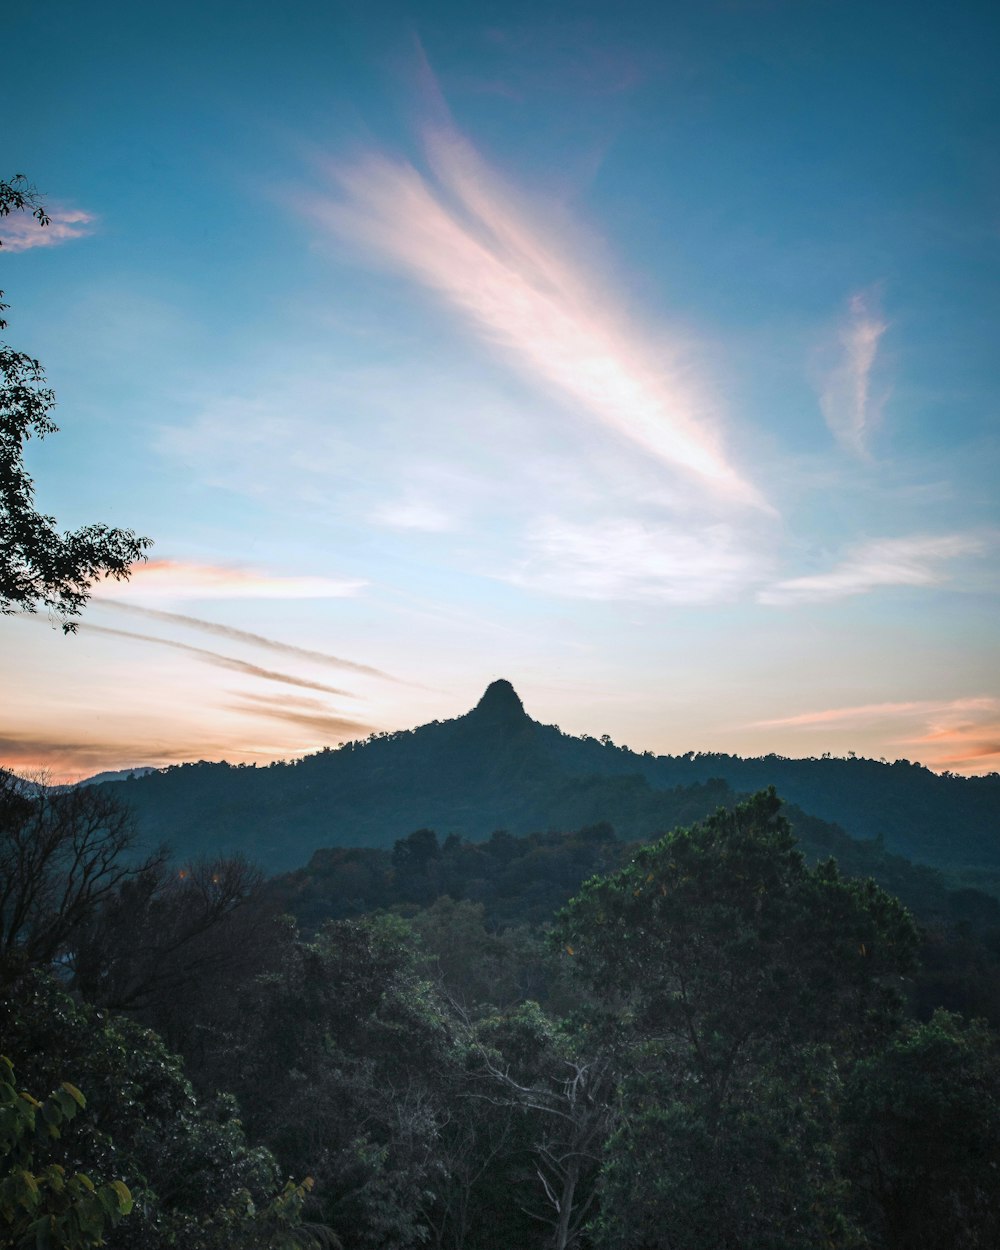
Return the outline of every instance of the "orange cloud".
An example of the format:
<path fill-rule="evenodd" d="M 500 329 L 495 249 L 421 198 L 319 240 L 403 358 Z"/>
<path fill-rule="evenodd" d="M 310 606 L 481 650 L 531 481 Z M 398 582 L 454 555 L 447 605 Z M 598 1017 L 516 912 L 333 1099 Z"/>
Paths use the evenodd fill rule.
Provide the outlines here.
<path fill-rule="evenodd" d="M 997 701 L 989 696 L 947 701 L 916 701 L 879 703 L 819 710 L 796 714 L 791 716 L 754 722 L 752 728 L 767 728 L 799 726 L 803 727 L 841 723 L 859 724 L 876 719 L 945 712 L 962 712 L 976 710 L 991 711 L 997 707 Z"/>
<path fill-rule="evenodd" d="M 134 736 L 118 739 L 62 738 L 12 730 L 0 730 L 0 765 L 23 775 L 41 775 L 52 784 L 68 784 L 102 771 L 151 766 L 157 767 L 197 759 L 218 759 L 229 753 L 233 760 L 249 758 L 245 752 L 233 753 L 233 743 L 222 739 L 206 739 L 190 741 L 182 748 L 155 738 L 137 743 Z"/>
<path fill-rule="evenodd" d="M 818 730 L 833 733 L 849 730 L 862 731 L 883 721 L 898 721 L 898 735 L 882 742 L 905 750 L 908 756 L 916 755 L 925 766 L 934 770 L 973 773 L 988 771 L 991 760 L 1000 765 L 1000 699 L 988 695 L 945 700 L 922 700 L 878 703 L 818 710 L 756 722 L 749 728 Z"/>

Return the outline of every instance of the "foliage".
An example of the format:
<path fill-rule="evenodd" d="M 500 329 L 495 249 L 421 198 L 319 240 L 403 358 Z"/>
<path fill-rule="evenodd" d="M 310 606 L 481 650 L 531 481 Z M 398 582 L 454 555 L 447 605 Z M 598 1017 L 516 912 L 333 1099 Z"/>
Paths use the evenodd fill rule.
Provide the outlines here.
<path fill-rule="evenodd" d="M 838 1171 L 834 1138 L 839 1066 L 891 1034 L 902 1012 L 899 978 L 911 968 L 918 937 L 904 908 L 870 882 L 844 881 L 831 862 L 810 870 L 798 850 L 773 790 L 638 851 L 629 867 L 607 878 L 593 880 L 559 916 L 554 936 L 609 1009 L 620 1012 L 633 1043 L 623 1079 L 623 1124 L 608 1150 L 598 1242 L 607 1248 L 637 1245 L 674 1250 L 736 1250 L 745 1247 L 797 1250 L 855 1244 L 858 1235 L 841 1213 L 844 1185 Z"/>
<path fill-rule="evenodd" d="M 885 1029 L 901 1006 L 899 978 L 913 968 L 917 934 L 904 907 L 872 883 L 843 879 L 832 861 L 808 868 L 772 789 L 686 830 L 679 830 L 637 851 L 630 866 L 608 877 L 592 880 L 558 918 L 556 937 L 597 991 L 623 1004 L 641 1026 L 689 1041 L 702 1078 L 723 1094 L 728 1080 L 746 1052 L 779 1044 L 822 1042 Z"/>
<path fill-rule="evenodd" d="M 608 825 L 521 837 L 499 829 L 481 844 L 422 828 L 388 850 L 338 848 L 317 853 L 309 870 L 263 886 L 244 862 L 208 861 L 177 871 L 158 864 L 116 880 L 64 933 L 52 964 L 77 999 L 29 964 L 36 948 L 22 938 L 0 1001 L 0 1035 L 30 1088 L 70 1079 L 88 1090 L 88 1106 L 53 1158 L 30 1168 L 33 1177 L 121 1176 L 136 1200 L 129 1220 L 102 1233 L 112 1250 L 315 1250 L 340 1244 L 380 1250 L 876 1250 L 984 1249 L 997 1241 L 998 1040 L 988 1027 L 940 1015 L 926 1024 L 904 1023 L 904 996 L 919 938 L 903 906 L 871 882 L 848 879 L 830 860 L 809 865 L 772 790 L 643 846 L 623 844 Z M 917 1004 L 988 969 L 997 905 L 974 891 L 947 891 L 933 873 L 904 869 L 879 845 L 857 844 L 822 823 L 810 827 L 813 847 L 844 846 L 851 867 L 879 861 L 915 894 L 933 925 L 921 940 L 938 962 L 908 997 Z M 29 794 L 11 789 L 12 826 L 24 831 Z M 285 902 L 315 922 L 307 936 L 275 911 Z M 70 883 L 73 859 L 52 858 L 49 880 Z M 548 936 L 536 922 L 576 890 Z M 394 911 L 322 922 L 322 915 L 379 906 Z M 39 831 L 20 837 L 26 863 L 44 840 Z M 189 1075 L 149 1026 L 154 1023 L 182 1053 Z"/>
<path fill-rule="evenodd" d="M 846 1152 L 857 1209 L 872 1231 L 875 1244 L 890 1250 L 935 1250 L 943 1245 L 962 1250 L 986 1250 L 1000 1244 L 1000 1039 L 983 1024 L 940 1011 L 927 1023 L 909 1025 L 882 1051 L 863 1059 L 850 1078 L 845 1098 Z"/>
<path fill-rule="evenodd" d="M 485 1021 L 477 1033 L 484 1046 L 480 1053 L 488 1088 L 477 1095 L 495 1106 L 520 1109 L 525 1121 L 522 1129 L 533 1175 L 522 1179 L 523 1209 L 532 1219 L 549 1226 L 552 1250 L 563 1250 L 581 1244 L 588 1218 L 595 1213 L 602 1152 L 616 1119 L 616 1066 L 612 1050 L 546 1018 L 536 1003 L 527 1002 L 517 1011 Z"/>
<path fill-rule="evenodd" d="M 420 973 L 419 958 L 407 926 L 397 918 L 383 917 L 327 925 L 312 943 L 287 937 L 279 967 L 246 987 L 232 1034 L 223 1038 L 214 1061 L 246 1108 L 248 1131 L 272 1147 L 286 1170 L 299 1174 L 306 1169 L 316 1178 L 316 1204 L 324 1222 L 337 1230 L 350 1230 L 351 1245 L 401 1250 L 425 1238 L 443 1171 L 434 1146 L 446 1115 L 443 1094 L 461 1059 L 444 1007 Z"/>
<path fill-rule="evenodd" d="M 129 879 L 151 869 L 161 858 L 155 855 L 138 864 L 128 857 L 136 839 L 131 813 L 114 795 L 91 786 L 59 791 L 30 785 L 8 772 L 0 770 L 0 982 L 22 963 L 46 965 L 64 953 L 71 935 L 90 918 L 103 901 Z"/>
<path fill-rule="evenodd" d="M 64 1144 L 59 1162 L 70 1173 L 89 1171 L 122 1176 L 136 1202 L 127 1230 L 110 1231 L 107 1244 L 137 1250 L 162 1250 L 180 1244 L 187 1250 L 223 1250 L 234 1243 L 263 1250 L 272 1235 L 294 1231 L 300 1205 L 296 1200 L 273 1206 L 281 1191 L 276 1164 L 267 1150 L 248 1146 L 234 1100 L 229 1095 L 199 1102 L 176 1059 L 150 1031 L 76 1003 L 45 976 L 33 971 L 11 986 L 0 1001 L 0 1035 L 31 1084 L 42 1085 L 69 1076 L 88 1092 L 88 1117 Z"/>
<path fill-rule="evenodd" d="M 133 1210 L 133 1198 L 127 1186 L 120 1180 L 97 1184 L 81 1171 L 70 1173 L 60 1162 L 42 1162 L 47 1148 L 60 1139 L 65 1128 L 87 1104 L 81 1091 L 65 1080 L 43 1103 L 15 1086 L 13 1066 L 7 1056 L 0 1056 L 0 1213 L 5 1227 L 4 1244 L 37 1247 L 42 1250 L 76 1250 L 104 1244 L 104 1228 L 112 1228 Z"/>
<path fill-rule="evenodd" d="M 58 430 L 50 414 L 56 403 L 39 361 L 0 343 L 0 614 L 36 611 L 41 605 L 59 618 L 66 633 L 76 630 L 73 619 L 87 602 L 92 584 L 103 576 L 123 581 L 151 543 L 130 531 L 94 523 L 60 534 L 54 518 L 37 511 L 34 501 L 34 483 L 24 464 L 25 445 L 33 436 L 40 439 Z M 50 221 L 36 191 L 19 173 L 9 181 L 0 181 L 0 218 L 14 211 L 29 211 L 43 228 Z"/>

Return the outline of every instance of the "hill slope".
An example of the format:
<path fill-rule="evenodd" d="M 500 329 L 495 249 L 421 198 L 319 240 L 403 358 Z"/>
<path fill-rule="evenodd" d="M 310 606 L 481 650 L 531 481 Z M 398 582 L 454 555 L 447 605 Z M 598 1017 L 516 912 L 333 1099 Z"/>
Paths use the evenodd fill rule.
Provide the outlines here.
<path fill-rule="evenodd" d="M 746 759 L 721 754 L 652 757 L 586 737 L 576 738 L 530 719 L 509 682 L 495 681 L 476 707 L 465 715 L 262 768 L 207 763 L 184 765 L 113 785 L 134 808 L 146 841 L 168 841 L 178 856 L 243 851 L 273 872 L 299 866 L 320 846 L 386 847 L 421 825 L 478 840 L 501 828 L 517 834 L 549 829 L 569 830 L 608 820 L 622 838 L 641 838 L 700 817 L 733 797 L 774 784 L 781 795 L 811 815 L 838 824 L 855 838 L 882 839 L 888 852 L 961 873 L 980 870 L 1000 876 L 1000 776 L 969 778 L 936 775 L 917 765 L 856 759 Z"/>

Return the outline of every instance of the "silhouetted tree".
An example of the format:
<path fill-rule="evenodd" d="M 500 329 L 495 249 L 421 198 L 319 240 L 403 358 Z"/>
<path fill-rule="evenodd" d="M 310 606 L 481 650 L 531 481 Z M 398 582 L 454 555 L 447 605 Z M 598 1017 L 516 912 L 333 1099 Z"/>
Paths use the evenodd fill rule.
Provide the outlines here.
<path fill-rule="evenodd" d="M 0 613 L 34 612 L 42 605 L 60 618 L 64 632 L 74 632 L 73 619 L 87 602 L 91 586 L 102 576 L 122 580 L 151 544 L 150 539 L 136 536 L 134 532 L 95 523 L 60 534 L 54 518 L 37 511 L 34 501 L 34 483 L 24 466 L 24 444 L 33 436 L 40 439 L 58 430 L 50 415 L 56 400 L 38 360 L 0 343 Z M 19 173 L 10 181 L 0 181 L 0 218 L 14 211 L 29 211 L 43 228 L 50 221 L 35 189 Z M 0 314 L 8 307 L 0 302 Z M 0 316 L 0 328 L 7 326 Z"/>
<path fill-rule="evenodd" d="M 100 787 L 79 787 L 60 792 L 27 783 L 8 771 L 0 771 L 0 976 L 25 963 L 46 965 L 64 953 L 71 936 L 123 882 L 150 870 L 162 859 L 157 853 L 140 862 L 129 856 L 135 842 L 134 824 L 129 810 Z"/>

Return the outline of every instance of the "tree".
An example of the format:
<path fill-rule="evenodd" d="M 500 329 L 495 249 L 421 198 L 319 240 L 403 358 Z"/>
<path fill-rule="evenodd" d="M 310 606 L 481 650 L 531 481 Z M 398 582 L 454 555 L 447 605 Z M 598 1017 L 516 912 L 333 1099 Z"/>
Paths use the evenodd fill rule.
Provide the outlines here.
<path fill-rule="evenodd" d="M 818 1245 L 846 1248 L 858 1244 L 857 1232 L 842 1215 L 844 1187 L 834 1148 L 840 1068 L 884 1041 L 901 1020 L 900 977 L 911 969 L 917 942 L 915 928 L 902 905 L 871 883 L 842 879 L 833 861 L 808 869 L 772 789 L 638 851 L 626 870 L 591 881 L 559 916 L 555 936 L 609 1009 L 621 1015 L 632 1046 L 622 1084 L 623 1124 L 608 1148 L 598 1241 L 603 1247 L 641 1247 L 645 1250 L 734 1250 L 758 1246 L 776 1250 L 809 1250 Z"/>
<path fill-rule="evenodd" d="M 36 1139 L 40 1138 L 46 1154 L 28 1165 L 15 1155 L 15 1170 L 27 1168 L 45 1179 L 48 1160 L 62 1168 L 64 1179 L 79 1173 L 122 1177 L 121 1197 L 135 1198 L 127 1224 L 105 1236 L 111 1250 L 231 1250 L 316 1250 L 337 1245 L 326 1229 L 304 1223 L 302 1207 L 312 1182 L 282 1184 L 275 1160 L 267 1150 L 248 1144 L 234 1099 L 227 1095 L 198 1100 L 178 1060 L 151 1031 L 74 1001 L 47 976 L 33 969 L 0 994 L 0 1033 L 27 1087 L 58 1088 L 36 1118 Z M 57 1139 L 49 1127 L 74 1114 L 72 1103 L 79 1103 L 77 1086 L 86 1091 L 86 1116 L 76 1119 L 73 1132 Z M 10 1126 L 0 1067 L 0 1178 L 9 1164 L 3 1157 L 4 1128 Z M 10 1242 L 0 1219 L 0 1246 L 47 1246 L 44 1238 Z M 77 1250 L 78 1242 L 52 1239 L 49 1250 Z M 31 1183 L 14 1176 L 15 1203 L 20 1185 Z M 61 1177 L 48 1171 L 56 1189 Z M 18 1121 L 25 1111 L 13 1103 Z M 0 1187 L 0 1211 L 5 1195 Z"/>
<path fill-rule="evenodd" d="M 158 853 L 140 861 L 130 858 L 136 835 L 130 811 L 100 787 L 76 787 L 61 791 L 31 785 L 9 772 L 0 769 L 0 982 L 23 964 L 46 965 L 64 953 L 70 937 L 125 880 L 148 871 L 162 859 Z"/>
<path fill-rule="evenodd" d="M 930 1021 L 905 1027 L 885 1049 L 861 1062 L 848 1080 L 844 1104 L 845 1154 L 859 1212 L 877 1245 L 888 1250 L 934 1250 L 945 1245 L 960 1250 L 983 1250 L 1000 1245 L 1000 1039 L 981 1021 L 968 1022 L 946 1011 L 937 1011 Z"/>
<path fill-rule="evenodd" d="M 537 1186 L 525 1186 L 534 1201 L 524 1212 L 551 1230 L 547 1245 L 553 1250 L 565 1250 L 579 1244 L 598 1195 L 598 1176 L 602 1151 L 615 1119 L 615 1075 L 612 1054 L 600 1046 L 584 1056 L 579 1042 L 547 1018 L 535 1003 L 526 1002 L 516 1013 L 486 1021 L 479 1032 L 485 1043 L 479 1054 L 492 1091 L 477 1095 L 498 1106 L 519 1108 L 531 1124 L 527 1139 Z"/>
<path fill-rule="evenodd" d="M 34 482 L 24 466 L 25 444 L 33 435 L 40 439 L 58 430 L 50 415 L 56 401 L 47 384 L 39 361 L 0 342 L 0 615 L 20 611 L 32 613 L 43 605 L 61 621 L 64 632 L 74 632 L 74 620 L 88 600 L 91 587 L 101 576 L 127 580 L 132 566 L 143 558 L 152 541 L 130 531 L 96 523 L 60 533 L 54 518 L 37 511 L 34 501 Z M 14 211 L 29 211 L 43 228 L 50 221 L 35 189 L 19 173 L 10 181 L 0 181 L 0 218 Z M 7 325 L 0 315 L 0 329 Z M 0 302 L 0 314 L 8 307 Z"/>
<path fill-rule="evenodd" d="M 6 1056 L 0 1056 L 0 1213 L 6 1230 L 3 1244 L 48 1246 L 55 1250 L 79 1250 L 104 1244 L 103 1234 L 106 1226 L 112 1227 L 132 1211 L 133 1201 L 128 1187 L 119 1179 L 98 1186 L 83 1172 L 69 1172 L 60 1162 L 44 1162 L 42 1157 L 61 1137 L 64 1129 L 87 1104 L 81 1091 L 65 1080 L 43 1103 L 15 1086 L 13 1065 Z"/>
<path fill-rule="evenodd" d="M 421 979 L 419 958 L 408 926 L 394 916 L 377 916 L 326 924 L 311 944 L 288 939 L 280 967 L 247 986 L 228 1037 L 222 1039 L 215 1059 L 220 1085 L 226 1079 L 244 1107 L 249 1134 L 266 1143 L 293 1176 L 307 1171 L 316 1178 L 316 1196 L 324 1223 L 350 1234 L 350 1244 L 360 1250 L 408 1250 L 426 1240 L 438 1191 L 446 1180 L 437 1145 L 446 1113 L 443 1092 L 458 1061 L 449 1021 L 431 986 Z"/>

